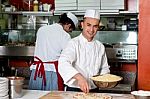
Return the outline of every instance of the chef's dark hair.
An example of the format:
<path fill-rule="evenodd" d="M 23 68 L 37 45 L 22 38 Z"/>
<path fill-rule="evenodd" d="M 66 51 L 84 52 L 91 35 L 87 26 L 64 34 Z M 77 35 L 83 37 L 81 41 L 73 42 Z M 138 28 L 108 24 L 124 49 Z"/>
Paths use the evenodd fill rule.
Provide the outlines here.
<path fill-rule="evenodd" d="M 70 18 L 68 18 L 66 13 L 65 13 L 61 15 L 59 19 L 59 23 L 63 24 L 63 25 L 67 24 L 71 24 L 71 27 L 74 31 L 75 27 L 75 26 L 73 22 Z"/>

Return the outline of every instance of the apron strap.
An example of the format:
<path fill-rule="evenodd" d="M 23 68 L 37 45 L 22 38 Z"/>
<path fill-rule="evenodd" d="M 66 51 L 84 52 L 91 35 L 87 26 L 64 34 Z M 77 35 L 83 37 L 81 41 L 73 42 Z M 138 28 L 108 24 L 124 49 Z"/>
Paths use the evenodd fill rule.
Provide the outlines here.
<path fill-rule="evenodd" d="M 60 91 L 64 91 L 64 87 L 63 80 L 58 71 L 58 61 L 56 61 L 54 62 L 57 75 L 58 81 L 58 90 Z"/>
<path fill-rule="evenodd" d="M 36 65 L 36 68 L 34 76 L 34 80 L 36 80 L 37 76 L 43 78 L 43 81 L 42 81 L 45 87 L 46 85 L 46 77 L 44 67 L 44 63 L 43 65 L 42 59 L 41 61 L 38 57 L 34 56 L 35 59 L 37 59 L 37 61 L 32 61 L 34 62 L 30 65 L 34 64 L 32 65 Z"/>
<path fill-rule="evenodd" d="M 42 60 L 41 60 L 36 56 L 33 57 L 38 60 L 36 61 L 32 61 L 34 62 L 30 65 L 34 64 L 32 65 L 37 65 L 36 68 L 36 70 L 34 75 L 34 79 L 35 81 L 37 76 L 43 78 L 43 83 L 45 87 L 46 85 L 46 76 L 44 67 L 44 63 L 48 63 L 49 64 L 53 63 L 55 66 L 57 76 L 58 80 L 58 89 L 59 91 L 63 91 L 64 89 L 63 80 L 58 71 L 58 61 L 46 62 L 42 62 Z"/>

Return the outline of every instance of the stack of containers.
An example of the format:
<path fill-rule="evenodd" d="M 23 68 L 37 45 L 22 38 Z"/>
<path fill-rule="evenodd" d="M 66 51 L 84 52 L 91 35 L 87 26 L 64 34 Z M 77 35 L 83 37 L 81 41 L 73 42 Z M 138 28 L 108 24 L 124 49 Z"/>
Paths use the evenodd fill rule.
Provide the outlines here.
<path fill-rule="evenodd" d="M 8 95 L 9 90 L 8 86 L 9 86 L 8 82 L 9 84 L 9 80 L 8 79 L 4 77 L 0 77 L 0 99 L 9 99 L 9 93 Z"/>
<path fill-rule="evenodd" d="M 93 9 L 100 10 L 100 0 L 78 0 L 78 10 L 82 10 Z"/>
<path fill-rule="evenodd" d="M 59 11 L 60 10 L 77 10 L 77 0 L 55 0 L 55 10 Z"/>
<path fill-rule="evenodd" d="M 123 0 L 101 0 L 101 9 L 104 10 L 124 10 L 125 8 L 125 1 Z M 131 0 L 131 1 L 132 1 L 133 0 Z"/>

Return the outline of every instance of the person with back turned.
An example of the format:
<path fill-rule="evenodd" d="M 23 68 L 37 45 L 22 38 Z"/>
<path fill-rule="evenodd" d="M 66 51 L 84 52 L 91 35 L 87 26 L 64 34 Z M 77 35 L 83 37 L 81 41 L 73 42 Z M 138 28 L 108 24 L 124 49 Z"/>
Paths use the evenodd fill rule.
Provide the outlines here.
<path fill-rule="evenodd" d="M 71 38 L 72 37 L 68 34 L 77 27 L 78 23 L 78 19 L 77 18 L 73 13 L 69 12 L 67 13 L 65 13 L 60 16 L 60 19 L 58 23 L 55 23 L 51 25 L 47 25 L 40 28 L 39 29 L 37 32 L 36 43 L 35 45 L 34 60 L 30 68 L 32 72 L 31 73 L 29 84 L 29 89 L 38 90 L 64 90 L 63 83 L 63 81 L 59 73 L 58 72 L 58 59 L 60 56 L 62 50 L 66 45 Z"/>

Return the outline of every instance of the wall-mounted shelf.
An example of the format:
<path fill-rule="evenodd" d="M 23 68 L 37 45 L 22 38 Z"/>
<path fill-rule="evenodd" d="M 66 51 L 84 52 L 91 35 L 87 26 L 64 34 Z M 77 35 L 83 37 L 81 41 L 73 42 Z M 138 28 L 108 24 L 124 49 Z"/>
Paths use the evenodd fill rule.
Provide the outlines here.
<path fill-rule="evenodd" d="M 47 16 L 60 15 L 64 13 L 67 13 L 69 11 L 67 10 L 61 11 L 60 9 L 60 11 L 56 11 L 52 12 L 53 11 L 48 12 L 44 12 L 40 11 L 39 12 L 29 11 L 23 11 L 9 12 L 0 12 L 0 14 L 13 14 L 14 16 L 14 14 L 27 16 L 27 15 L 42 16 Z M 102 16 L 105 15 L 118 15 L 116 16 L 124 14 L 125 15 L 138 15 L 138 13 L 126 11 L 112 10 L 99 10 L 99 11 Z M 75 13 L 77 15 L 84 15 L 85 11 L 86 10 L 70 10 L 70 12 Z"/>
<path fill-rule="evenodd" d="M 53 13 L 51 12 L 41 12 L 27 11 L 20 11 L 16 12 L 0 12 L 2 14 L 14 14 L 12 15 L 16 14 L 19 15 L 23 15 L 27 16 L 28 15 L 41 16 L 53 16 Z"/>

